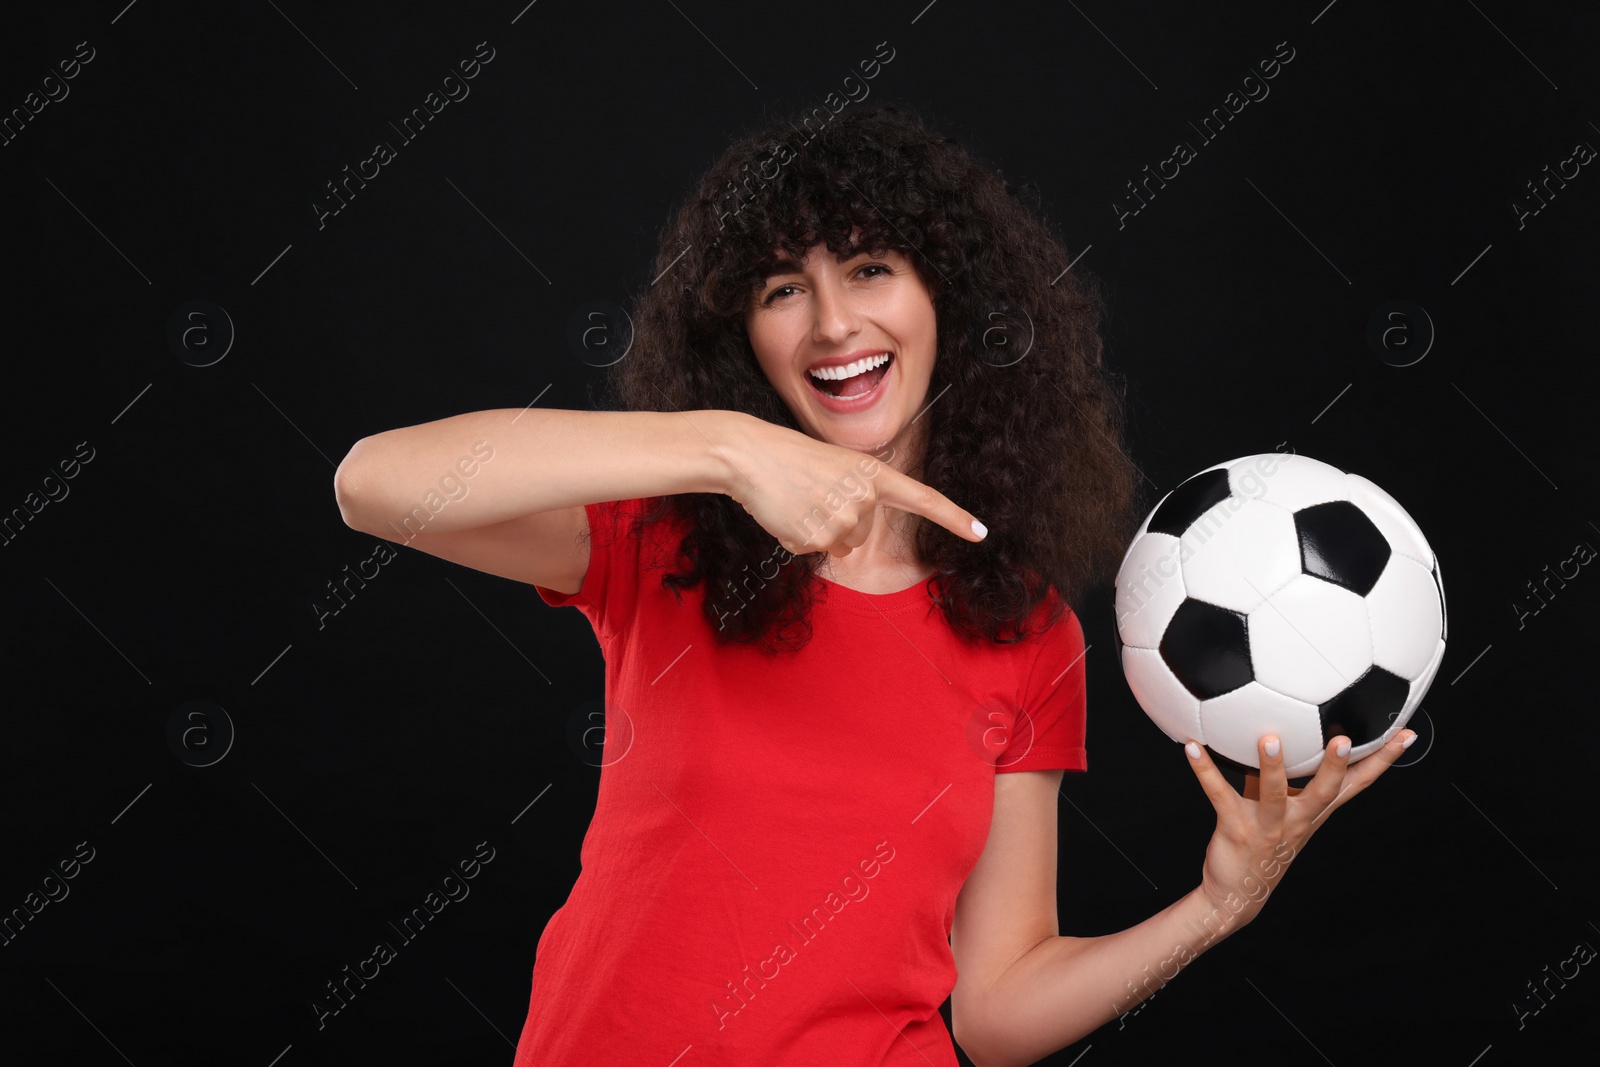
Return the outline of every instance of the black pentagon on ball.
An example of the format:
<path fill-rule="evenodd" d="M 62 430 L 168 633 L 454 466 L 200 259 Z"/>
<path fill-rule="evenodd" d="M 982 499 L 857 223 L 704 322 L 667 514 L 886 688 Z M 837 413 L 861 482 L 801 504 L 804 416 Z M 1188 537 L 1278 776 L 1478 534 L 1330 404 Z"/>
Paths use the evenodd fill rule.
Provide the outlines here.
<path fill-rule="evenodd" d="M 1254 678 L 1250 657 L 1245 615 L 1191 598 L 1182 603 L 1165 629 L 1159 648 L 1162 658 L 1174 675 L 1191 694 L 1202 700 L 1218 696 L 1250 683 Z"/>
<path fill-rule="evenodd" d="M 1333 737 L 1341 734 L 1350 738 L 1353 746 L 1358 746 L 1381 737 L 1402 711 L 1410 690 L 1410 684 L 1404 679 L 1380 667 L 1372 666 L 1367 672 L 1329 701 L 1319 706 L 1324 744 Z"/>
<path fill-rule="evenodd" d="M 1305 508 L 1293 513 L 1300 546 L 1302 568 L 1304 572 L 1338 585 L 1364 597 L 1371 591 L 1386 567 L 1391 551 L 1388 541 L 1361 508 L 1348 501 L 1333 501 Z"/>
<path fill-rule="evenodd" d="M 1201 516 L 1230 495 L 1227 468 L 1219 468 L 1195 475 L 1179 485 L 1166 496 L 1153 514 L 1146 530 L 1180 537 Z"/>

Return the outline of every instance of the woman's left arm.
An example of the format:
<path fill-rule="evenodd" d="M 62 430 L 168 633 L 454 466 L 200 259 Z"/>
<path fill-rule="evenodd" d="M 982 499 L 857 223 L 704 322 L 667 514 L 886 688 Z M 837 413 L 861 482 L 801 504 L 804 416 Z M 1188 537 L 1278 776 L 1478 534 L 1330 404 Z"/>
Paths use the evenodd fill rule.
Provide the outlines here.
<path fill-rule="evenodd" d="M 1317 773 L 1303 790 L 1290 791 L 1277 738 L 1261 738 L 1259 798 L 1237 793 L 1199 744 L 1188 745 L 1191 766 L 1217 813 L 1217 825 L 1207 849 L 1200 885 L 1166 908 L 1128 929 L 1096 937 L 1060 937 L 1056 909 L 1056 795 L 1062 772 L 997 773 L 994 814 L 985 850 L 959 893 L 951 943 L 959 975 L 952 997 L 952 1035 L 977 1067 L 1008 1067 L 1033 1063 L 1133 1009 L 1177 975 L 1183 966 L 1254 918 L 1302 846 L 1331 813 L 1373 782 L 1394 762 L 1416 734 L 1406 729 L 1364 760 L 1350 766 L 1348 738 L 1332 738 Z"/>

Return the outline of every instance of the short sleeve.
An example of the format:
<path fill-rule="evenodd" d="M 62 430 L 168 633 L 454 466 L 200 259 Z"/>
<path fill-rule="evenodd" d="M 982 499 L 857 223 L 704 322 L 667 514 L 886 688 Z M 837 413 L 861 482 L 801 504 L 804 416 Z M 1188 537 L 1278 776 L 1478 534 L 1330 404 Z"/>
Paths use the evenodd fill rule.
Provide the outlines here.
<path fill-rule="evenodd" d="M 642 499 L 585 504 L 590 533 L 589 561 L 580 589 L 575 593 L 565 593 L 535 584 L 534 588 L 544 602 L 554 607 L 575 606 L 585 615 L 599 638 L 606 639 L 612 636 L 634 617 L 638 594 L 640 546 L 636 538 L 629 536 L 630 525 L 642 510 Z"/>
<path fill-rule="evenodd" d="M 1084 634 L 1078 616 L 1069 608 L 1050 630 L 1032 642 L 1038 649 L 1023 679 L 1019 713 L 1013 727 L 1009 744 L 996 758 L 995 773 L 1054 769 L 1086 771 L 1086 687 Z"/>

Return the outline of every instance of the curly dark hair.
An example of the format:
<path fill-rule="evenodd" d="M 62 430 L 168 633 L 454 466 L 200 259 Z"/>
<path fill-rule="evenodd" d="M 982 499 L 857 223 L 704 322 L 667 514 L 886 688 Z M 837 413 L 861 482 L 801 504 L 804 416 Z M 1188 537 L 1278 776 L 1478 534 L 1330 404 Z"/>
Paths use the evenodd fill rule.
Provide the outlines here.
<path fill-rule="evenodd" d="M 1088 587 L 1113 576 L 1139 516 L 1137 469 L 1122 445 L 1125 381 L 1105 368 L 1099 325 L 1105 309 L 1100 283 L 1080 270 L 1068 270 L 1069 256 L 1038 213 L 1018 200 L 1002 177 L 902 105 L 878 104 L 833 117 L 817 130 L 787 118 L 738 138 L 708 170 L 663 230 L 650 283 L 637 298 L 633 349 L 610 371 L 609 390 L 625 410 L 733 409 L 799 431 L 793 415 L 760 368 L 744 328 L 744 315 L 780 248 L 798 261 L 819 241 L 841 260 L 860 251 L 900 251 L 912 262 L 933 298 L 937 340 L 919 479 L 986 522 L 987 538 L 971 543 L 913 514 L 918 559 L 938 569 L 928 580 L 930 594 L 964 641 L 1015 642 L 1035 634 L 1026 627 L 1054 586 L 1060 599 L 1043 613 L 1052 626 Z M 651 498 L 636 528 L 672 517 L 686 522 L 678 554 L 686 569 L 662 577 L 673 593 L 706 582 L 705 614 L 723 641 L 757 642 L 767 655 L 807 644 L 820 552 L 792 556 L 728 495 L 692 493 Z M 781 560 L 775 577 L 760 569 Z"/>

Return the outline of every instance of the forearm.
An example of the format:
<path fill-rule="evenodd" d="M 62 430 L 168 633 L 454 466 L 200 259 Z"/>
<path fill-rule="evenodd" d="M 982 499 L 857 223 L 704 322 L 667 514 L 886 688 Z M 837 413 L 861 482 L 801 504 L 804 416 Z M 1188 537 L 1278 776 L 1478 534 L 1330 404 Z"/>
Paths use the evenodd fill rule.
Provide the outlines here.
<path fill-rule="evenodd" d="M 377 527 L 412 512 L 431 493 L 449 498 L 452 505 L 430 515 L 429 530 L 438 532 L 479 527 L 530 514 L 598 502 L 694 492 L 725 492 L 732 473 L 721 447 L 747 415 L 714 409 L 683 412 L 605 412 L 552 409 L 495 409 L 464 414 L 364 437 L 351 448 L 335 474 L 336 497 L 346 523 L 357 529 Z"/>
<path fill-rule="evenodd" d="M 1236 912 L 1212 904 L 1198 888 L 1134 927 L 1098 937 L 1053 936 L 1041 942 L 1010 965 L 992 985 L 977 1008 L 982 1023 L 967 1053 L 979 1067 L 1008 1067 L 1030 1064 L 1076 1041 L 1107 1022 L 1132 1010 L 1173 978 L 1184 965 L 1243 925 L 1255 909 L 1244 905 Z"/>

